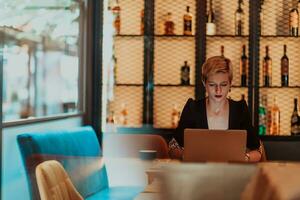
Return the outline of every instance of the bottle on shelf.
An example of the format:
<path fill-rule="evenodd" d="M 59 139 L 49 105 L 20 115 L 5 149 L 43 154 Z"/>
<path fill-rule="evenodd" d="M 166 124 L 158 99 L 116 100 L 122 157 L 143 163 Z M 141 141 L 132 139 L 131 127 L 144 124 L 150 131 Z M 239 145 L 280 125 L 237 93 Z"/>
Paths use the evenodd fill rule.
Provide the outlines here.
<path fill-rule="evenodd" d="M 165 35 L 174 35 L 175 25 L 173 21 L 172 20 L 172 14 L 173 13 L 169 12 L 167 14 L 166 20 L 164 24 L 165 30 Z"/>
<path fill-rule="evenodd" d="M 122 125 L 127 125 L 128 123 L 128 112 L 127 107 L 125 103 L 123 103 L 121 107 L 120 115 L 119 120 L 119 124 Z"/>
<path fill-rule="evenodd" d="M 121 21 L 120 14 L 121 10 L 118 0 L 116 0 L 115 3 L 112 8 L 112 11 L 114 15 L 114 22 L 115 34 L 118 35 L 120 34 L 121 25 Z"/>
<path fill-rule="evenodd" d="M 209 5 L 207 13 L 206 28 L 206 34 L 209 35 L 216 35 L 216 31 L 215 16 L 213 8 L 213 4 L 212 0 L 209 0 Z"/>
<path fill-rule="evenodd" d="M 289 13 L 289 34 L 292 36 L 298 36 L 299 22 L 299 12 L 297 7 L 295 7 L 291 9 Z"/>
<path fill-rule="evenodd" d="M 106 126 L 105 130 L 106 129 L 105 131 L 108 133 L 115 133 L 117 132 L 117 128 L 115 122 L 116 122 L 115 119 L 114 111 L 111 111 L 107 117 L 106 122 Z"/>
<path fill-rule="evenodd" d="M 184 61 L 184 65 L 181 68 L 181 85 L 190 85 L 190 66 L 189 66 L 187 61 Z"/>
<path fill-rule="evenodd" d="M 289 84 L 289 60 L 286 54 L 287 48 L 287 47 L 284 43 L 284 53 L 281 59 L 281 86 L 288 86 Z"/>
<path fill-rule="evenodd" d="M 270 131 L 270 135 L 280 135 L 280 111 L 278 106 L 276 102 L 276 97 L 274 97 L 273 104 L 271 108 L 271 114 Z"/>
<path fill-rule="evenodd" d="M 240 59 L 240 69 L 241 81 L 241 85 L 242 87 L 246 87 L 247 85 L 247 79 L 248 63 L 248 59 L 246 55 L 246 47 L 247 46 L 243 45 L 242 50 L 242 55 Z"/>
<path fill-rule="evenodd" d="M 225 57 L 224 54 L 224 47 L 225 46 L 221 45 L 221 56 L 224 57 Z"/>
<path fill-rule="evenodd" d="M 144 33 L 144 9 L 142 9 L 140 15 L 141 22 L 140 23 L 140 32 L 142 36 Z"/>
<path fill-rule="evenodd" d="M 266 87 L 267 87 L 271 86 L 272 72 L 272 60 L 270 56 L 269 55 L 269 46 L 264 47 L 266 48 L 266 54 L 263 60 L 263 83 L 264 81 L 263 85 Z"/>
<path fill-rule="evenodd" d="M 291 118 L 291 135 L 296 135 L 300 134 L 299 120 L 298 109 L 298 102 L 297 98 L 294 98 L 294 108 Z"/>
<path fill-rule="evenodd" d="M 245 98 L 245 94 L 241 94 L 241 100 L 247 100 Z"/>
<path fill-rule="evenodd" d="M 171 127 L 173 128 L 177 128 L 180 117 L 180 112 L 176 104 L 174 104 L 172 109 L 171 118 Z"/>
<path fill-rule="evenodd" d="M 188 5 L 186 8 L 186 12 L 183 17 L 183 35 L 192 35 L 192 21 L 193 17 L 191 13 L 190 12 L 190 8 Z"/>
<path fill-rule="evenodd" d="M 241 5 L 243 2 L 243 0 L 238 0 L 238 7 L 235 13 L 235 35 L 240 36 L 242 36 L 244 33 L 244 15 L 245 15 Z"/>
<path fill-rule="evenodd" d="M 259 108 L 258 112 L 259 116 L 259 135 L 266 135 L 267 131 L 267 98 L 264 94 L 263 96 L 262 94 L 261 99 L 259 103 Z"/>

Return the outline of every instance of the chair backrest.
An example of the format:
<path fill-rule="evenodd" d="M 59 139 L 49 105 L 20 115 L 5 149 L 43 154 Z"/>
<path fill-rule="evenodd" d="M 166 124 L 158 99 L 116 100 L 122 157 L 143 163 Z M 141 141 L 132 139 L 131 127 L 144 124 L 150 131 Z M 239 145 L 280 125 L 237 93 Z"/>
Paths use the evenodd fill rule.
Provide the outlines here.
<path fill-rule="evenodd" d="M 91 127 L 86 126 L 84 127 L 79 127 L 67 130 L 40 132 L 22 134 L 17 136 L 18 143 L 21 151 L 22 157 L 25 167 L 32 199 L 40 199 L 38 192 L 35 174 L 35 169 L 37 165 L 46 160 L 58 160 L 63 166 L 72 179 L 72 181 L 80 193 L 84 198 L 108 187 L 108 179 L 105 166 L 103 160 L 102 154 L 98 140 L 94 131 Z"/>
<path fill-rule="evenodd" d="M 261 154 L 261 158 L 260 162 L 266 162 L 267 160 L 267 158 L 265 150 L 264 145 L 262 141 L 260 141 L 260 148 Z"/>
<path fill-rule="evenodd" d="M 61 164 L 58 161 L 54 160 L 48 160 L 50 161 L 45 161 L 37 166 L 35 171 L 39 193 L 41 198 L 41 200 L 83 200 L 83 198 L 76 189 L 73 184 L 71 180 Z"/>
<path fill-rule="evenodd" d="M 168 146 L 166 142 L 163 137 L 159 135 L 149 134 L 104 134 L 103 139 L 103 152 L 104 156 L 119 157 L 139 157 L 139 150 L 157 150 L 157 158 L 169 158 L 168 151 Z"/>

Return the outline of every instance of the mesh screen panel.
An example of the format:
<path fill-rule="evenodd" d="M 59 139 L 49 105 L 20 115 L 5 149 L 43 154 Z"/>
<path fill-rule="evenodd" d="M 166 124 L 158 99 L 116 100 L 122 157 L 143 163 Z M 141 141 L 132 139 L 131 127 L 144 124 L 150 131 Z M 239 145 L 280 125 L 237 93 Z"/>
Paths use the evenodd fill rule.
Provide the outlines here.
<path fill-rule="evenodd" d="M 183 35 L 183 15 L 185 14 L 186 10 L 186 6 L 190 6 L 190 14 L 191 12 L 194 17 L 193 16 L 192 29 L 194 34 L 195 32 L 195 11 L 196 1 L 194 0 L 183 0 L 185 1 L 179 0 L 155 0 L 155 25 L 154 29 L 156 35 L 163 35 L 164 33 L 164 24 L 166 20 L 167 16 L 167 13 L 170 12 L 172 16 L 172 20 L 175 24 L 175 31 L 174 31 L 176 35 Z"/>
<path fill-rule="evenodd" d="M 160 37 L 162 38 L 156 38 L 155 42 L 154 63 L 154 84 L 180 84 L 180 71 L 182 66 L 184 65 L 184 61 L 188 61 L 188 65 L 190 66 L 190 83 L 194 85 L 195 76 L 194 72 L 195 66 L 194 61 L 195 63 L 195 42 L 194 37 L 180 37 L 176 38 L 172 37 L 173 38 Z"/>
<path fill-rule="evenodd" d="M 171 128 L 172 124 L 172 109 L 176 106 L 179 112 L 180 111 L 181 112 L 184 106 L 188 99 L 189 98 L 194 98 L 194 87 L 189 87 L 184 86 L 180 87 L 156 87 L 154 91 L 154 127 L 159 128 Z"/>
<path fill-rule="evenodd" d="M 278 88 L 262 88 L 260 91 L 260 96 L 264 95 L 267 96 L 267 104 L 266 106 L 268 110 L 269 113 L 271 108 L 271 107 L 274 103 L 274 97 L 276 97 L 276 103 L 280 110 L 280 135 L 290 135 L 291 133 L 291 118 L 293 110 L 294 103 L 293 100 L 294 98 L 298 98 L 298 102 L 299 102 L 300 92 L 299 88 L 284 88 L 286 89 Z M 269 128 L 267 128 L 267 135 L 269 132 Z M 268 118 L 269 124 L 270 122 L 270 118 Z"/>
<path fill-rule="evenodd" d="M 142 126 L 143 100 L 143 87 L 141 86 L 119 86 L 115 87 L 115 96 L 114 100 L 111 104 L 111 106 L 110 110 L 113 110 L 115 115 L 117 125 L 118 124 L 120 123 L 121 112 L 124 106 L 126 107 L 128 115 L 127 116 L 128 122 L 126 126 L 134 127 L 141 126 Z"/>
<path fill-rule="evenodd" d="M 121 9 L 120 14 L 121 25 L 120 34 L 125 35 L 137 35 L 141 34 L 141 12 L 143 8 L 144 10 L 144 1 L 142 0 L 119 0 L 119 4 Z"/>
<path fill-rule="evenodd" d="M 240 71 L 240 58 L 242 54 L 242 46 L 246 44 L 246 54 L 249 59 L 248 52 L 248 38 L 246 37 L 217 37 L 213 36 L 215 37 L 207 37 L 207 39 L 206 54 L 207 58 L 214 56 L 221 55 L 221 45 L 225 46 L 224 47 L 224 55 L 225 57 L 230 59 L 232 64 L 233 75 L 233 79 L 232 84 L 235 86 L 240 86 L 241 84 Z"/>
<path fill-rule="evenodd" d="M 265 48 L 267 45 L 269 48 L 269 55 L 272 60 L 271 87 L 260 87 L 260 98 L 263 95 L 267 96 L 267 105 L 269 114 L 267 119 L 270 123 L 270 109 L 273 104 L 274 98 L 276 95 L 276 102 L 280 110 L 280 135 L 290 135 L 291 131 L 291 117 L 293 110 L 293 98 L 299 98 L 300 92 L 299 86 L 300 84 L 300 73 L 299 68 L 300 58 L 298 54 L 300 43 L 299 38 L 290 36 L 289 23 L 290 12 L 293 8 L 297 8 L 297 0 L 265 0 L 262 5 L 262 10 L 260 14 L 261 20 L 261 24 L 260 51 L 259 82 L 260 86 L 263 86 L 263 59 L 266 55 Z M 287 54 L 289 61 L 289 87 L 281 87 L 281 59 L 284 53 L 283 49 L 283 45 L 287 45 Z M 269 127 L 267 127 L 267 134 L 270 132 Z"/>
<path fill-rule="evenodd" d="M 126 37 L 118 36 L 115 40 L 115 54 L 117 59 L 116 78 L 116 83 L 121 84 L 143 84 L 143 65 L 144 59 L 143 55 L 144 49 L 143 51 L 144 45 L 143 38 L 141 37 Z"/>
<path fill-rule="evenodd" d="M 234 35 L 235 33 L 235 20 L 234 22 L 235 17 L 235 13 L 238 7 L 238 0 L 214 0 L 212 1 L 213 5 L 213 8 L 215 16 L 216 32 L 217 35 Z M 244 34 L 242 35 L 249 35 L 249 1 L 245 0 L 243 0 L 242 9 L 244 13 Z M 209 0 L 207 0 L 207 11 L 209 8 Z"/>
<path fill-rule="evenodd" d="M 300 86 L 300 72 L 299 67 L 300 59 L 298 51 L 300 47 L 300 41 L 298 38 L 290 37 L 261 37 L 260 52 L 260 59 L 261 57 L 260 66 L 260 85 L 263 86 L 263 77 L 262 72 L 263 74 L 262 60 L 265 56 L 265 46 L 269 46 L 269 55 L 272 59 L 272 77 L 271 86 L 281 86 L 281 58 L 283 55 L 283 44 L 287 45 L 287 55 L 289 59 L 289 86 Z"/>
<path fill-rule="evenodd" d="M 264 0 L 263 5 L 262 3 L 261 22 L 261 31 L 262 35 L 271 35 L 275 36 L 280 35 L 289 35 L 289 12 L 293 5 L 294 5 L 298 2 L 297 1 L 291 0 Z"/>

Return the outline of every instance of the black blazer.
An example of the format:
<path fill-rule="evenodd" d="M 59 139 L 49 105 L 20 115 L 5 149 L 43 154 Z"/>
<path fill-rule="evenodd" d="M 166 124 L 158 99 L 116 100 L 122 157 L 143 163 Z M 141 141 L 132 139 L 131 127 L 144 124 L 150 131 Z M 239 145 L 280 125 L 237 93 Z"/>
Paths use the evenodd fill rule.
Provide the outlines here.
<path fill-rule="evenodd" d="M 182 112 L 178 126 L 175 133 L 175 138 L 179 145 L 183 147 L 184 141 L 184 128 L 191 128 L 208 129 L 208 126 L 206 110 L 206 103 L 205 99 L 198 100 L 194 100 L 190 98 L 185 105 Z M 229 129 L 236 129 L 247 130 L 247 147 L 251 150 L 258 149 L 260 145 L 259 140 L 257 136 L 254 132 L 252 124 L 250 119 L 250 115 L 247 104 L 244 100 L 239 101 L 229 100 Z"/>

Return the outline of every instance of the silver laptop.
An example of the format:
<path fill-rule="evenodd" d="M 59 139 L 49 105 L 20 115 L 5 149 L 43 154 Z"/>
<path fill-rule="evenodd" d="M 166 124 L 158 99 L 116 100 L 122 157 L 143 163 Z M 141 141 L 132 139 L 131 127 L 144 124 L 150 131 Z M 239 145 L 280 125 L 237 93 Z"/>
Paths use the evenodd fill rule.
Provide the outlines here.
<path fill-rule="evenodd" d="M 197 129 L 184 129 L 184 148 L 183 161 L 190 162 L 245 162 L 246 142 L 246 130 L 219 130 Z"/>

